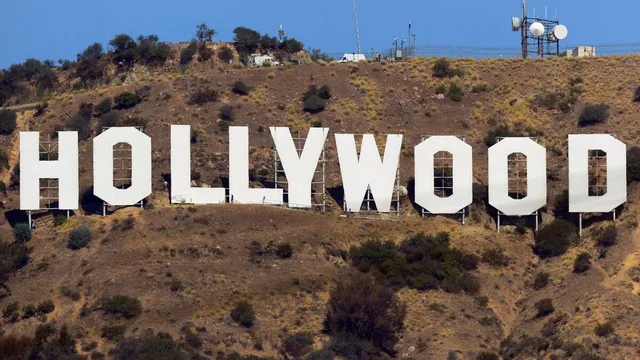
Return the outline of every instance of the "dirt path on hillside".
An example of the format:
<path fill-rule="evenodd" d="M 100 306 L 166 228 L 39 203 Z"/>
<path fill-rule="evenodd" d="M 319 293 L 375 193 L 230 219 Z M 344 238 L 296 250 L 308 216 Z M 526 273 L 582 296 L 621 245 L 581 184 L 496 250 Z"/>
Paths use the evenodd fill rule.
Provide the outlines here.
<path fill-rule="evenodd" d="M 9 184 L 10 179 L 16 164 L 19 162 L 19 137 L 20 131 L 29 131 L 29 123 L 28 119 L 31 118 L 29 111 L 23 114 L 19 113 L 16 114 L 16 129 L 12 135 L 11 147 L 7 152 L 9 166 L 8 170 L 2 173 L 0 180 L 6 184 Z"/>

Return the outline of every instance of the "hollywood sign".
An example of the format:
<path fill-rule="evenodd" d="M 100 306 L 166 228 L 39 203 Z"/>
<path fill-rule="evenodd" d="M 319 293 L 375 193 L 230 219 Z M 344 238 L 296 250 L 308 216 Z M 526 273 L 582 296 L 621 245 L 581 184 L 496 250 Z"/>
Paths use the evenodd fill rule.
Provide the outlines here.
<path fill-rule="evenodd" d="M 626 145 L 609 134 L 570 134 L 568 138 L 569 211 L 575 213 L 610 212 L 626 201 Z M 108 129 L 93 139 L 93 160 L 94 194 L 109 205 L 122 206 L 137 204 L 152 193 L 152 142 L 150 137 L 133 127 L 115 127 Z M 506 215 L 529 215 L 546 205 L 547 195 L 546 149 L 528 137 L 511 137 L 499 141 L 488 149 L 488 184 L 489 204 Z M 473 176 L 472 147 L 455 136 L 432 136 L 414 147 L 415 202 L 429 212 L 435 214 L 455 214 L 472 203 Z M 358 153 L 354 134 L 335 134 L 335 138 L 346 207 L 350 212 L 359 212 L 367 190 L 371 191 L 378 212 L 390 212 L 403 137 L 401 134 L 388 134 L 382 159 L 372 133 L 363 135 L 361 147 Z M 39 210 L 39 179 L 59 179 L 59 210 L 78 210 L 79 196 L 78 141 L 76 131 L 61 131 L 59 135 L 58 160 L 41 161 L 39 157 L 39 132 L 20 132 L 20 210 Z M 288 183 L 288 206 L 294 208 L 311 208 L 311 184 L 329 132 L 329 128 L 310 128 L 302 153 L 298 154 L 288 127 L 270 127 L 270 131 Z M 191 186 L 190 129 L 189 125 L 171 125 L 171 203 L 218 204 L 226 202 L 226 188 L 200 188 Z M 249 204 L 283 204 L 283 188 L 249 188 L 249 143 L 248 128 L 243 126 L 229 126 L 229 194 L 232 203 Z M 607 190 L 604 196 L 589 196 L 588 150 L 604 150 L 607 155 Z M 512 153 L 521 153 L 526 156 L 527 180 L 527 196 L 521 199 L 514 199 L 509 196 L 507 158 Z M 445 151 L 452 154 L 453 192 L 451 196 L 444 198 L 434 195 L 434 154 Z M 132 156 L 131 186 L 125 190 L 113 186 L 113 146 L 124 142 L 131 146 Z"/>

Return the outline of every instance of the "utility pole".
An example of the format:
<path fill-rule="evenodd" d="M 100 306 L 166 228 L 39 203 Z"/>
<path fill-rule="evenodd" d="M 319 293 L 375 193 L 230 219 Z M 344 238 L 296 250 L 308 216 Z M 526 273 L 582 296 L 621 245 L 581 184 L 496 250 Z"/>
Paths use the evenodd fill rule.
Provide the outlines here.
<path fill-rule="evenodd" d="M 410 57 L 411 53 L 411 27 L 412 25 L 410 21 L 408 24 L 408 38 L 407 38 L 409 42 L 408 47 L 408 54 Z"/>

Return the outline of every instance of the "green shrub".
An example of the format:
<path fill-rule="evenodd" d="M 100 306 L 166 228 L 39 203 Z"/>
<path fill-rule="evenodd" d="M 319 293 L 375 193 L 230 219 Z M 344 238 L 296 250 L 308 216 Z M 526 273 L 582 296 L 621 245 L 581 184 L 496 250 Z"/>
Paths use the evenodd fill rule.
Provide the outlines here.
<path fill-rule="evenodd" d="M 577 237 L 577 228 L 573 224 L 561 219 L 556 218 L 550 223 L 541 228 L 536 236 L 534 251 L 539 257 L 549 257 L 558 256 L 564 254 L 572 243 Z"/>
<path fill-rule="evenodd" d="M 502 267 L 509 265 L 510 261 L 509 257 L 504 254 L 504 249 L 500 246 L 498 246 L 493 248 L 487 249 L 483 252 L 482 257 L 482 261 L 493 266 Z"/>
<path fill-rule="evenodd" d="M 94 107 L 93 103 L 82 102 L 79 106 L 79 108 L 78 115 L 79 115 L 86 119 L 90 119 L 93 117 L 94 111 Z"/>
<path fill-rule="evenodd" d="M 122 340 L 126 331 L 126 326 L 124 325 L 113 325 L 109 326 L 105 326 L 102 328 L 102 332 L 101 337 L 102 337 L 110 341 L 116 342 Z"/>
<path fill-rule="evenodd" d="M 293 253 L 293 247 L 288 243 L 279 244 L 276 250 L 276 255 L 283 259 L 292 257 Z"/>
<path fill-rule="evenodd" d="M 342 278 L 331 292 L 324 321 L 324 327 L 328 333 L 334 336 L 341 334 L 349 334 L 358 339 L 372 343 L 376 347 L 389 354 L 395 354 L 394 348 L 404 331 L 404 321 L 407 311 L 406 304 L 402 303 L 392 289 L 377 284 L 375 280 L 363 274 L 358 273 L 352 278 Z"/>
<path fill-rule="evenodd" d="M 112 360 L 145 360 L 149 359 L 176 360 L 186 360 L 190 358 L 187 355 L 173 339 L 170 334 L 162 332 L 155 334 L 151 332 L 146 332 L 139 338 L 126 339 L 120 340 L 117 345 L 110 354 Z"/>
<path fill-rule="evenodd" d="M 244 96 L 249 94 L 250 93 L 250 89 L 244 82 L 240 81 L 236 81 L 232 86 L 232 92 L 238 95 Z"/>
<path fill-rule="evenodd" d="M 30 240 L 32 236 L 32 232 L 30 226 L 26 223 L 20 223 L 15 225 L 14 230 L 14 240 L 20 243 L 24 243 Z"/>
<path fill-rule="evenodd" d="M 71 231 L 68 242 L 68 248 L 73 250 L 77 250 L 87 246 L 91 240 L 91 232 L 88 227 L 83 225 L 78 227 Z"/>
<path fill-rule="evenodd" d="M 575 258 L 573 270 L 576 273 L 583 273 L 590 269 L 591 265 L 591 257 L 588 253 L 584 252 L 582 252 Z"/>
<path fill-rule="evenodd" d="M 54 218 L 54 226 L 57 227 L 62 226 L 67 221 L 67 217 L 64 215 L 56 215 Z"/>
<path fill-rule="evenodd" d="M 188 103 L 190 105 L 202 105 L 206 103 L 218 101 L 219 96 L 217 91 L 208 87 L 203 88 L 205 89 L 200 89 L 195 92 L 191 94 Z"/>
<path fill-rule="evenodd" d="M 554 312 L 555 310 L 554 305 L 553 307 L 552 299 L 547 298 L 539 301 L 535 304 L 537 311 L 536 317 L 543 317 L 548 315 Z"/>
<path fill-rule="evenodd" d="M 255 319 L 255 314 L 253 308 L 251 304 L 245 300 L 244 300 L 237 303 L 235 309 L 231 312 L 231 316 L 233 320 L 239 323 L 243 326 L 249 328 L 253 326 Z"/>
<path fill-rule="evenodd" d="M 133 298 L 125 295 L 114 295 L 116 296 L 106 297 L 101 300 L 102 309 L 108 314 L 113 314 L 122 316 L 127 319 L 131 319 L 139 316 L 142 312 L 142 307 L 141 303 L 137 298 Z"/>
<path fill-rule="evenodd" d="M 549 284 L 550 278 L 550 274 L 545 272 L 541 272 L 537 273 L 534 279 L 533 285 L 532 285 L 535 290 L 539 290 L 545 287 Z"/>
<path fill-rule="evenodd" d="M 595 333 L 597 336 L 604 337 L 608 336 L 614 333 L 615 330 L 612 322 L 610 321 L 603 324 L 598 324 L 595 329 Z"/>
<path fill-rule="evenodd" d="M 598 232 L 595 235 L 595 240 L 597 245 L 601 247 L 609 247 L 615 245 L 617 242 L 617 236 L 618 234 L 616 226 L 614 224 L 610 224 L 598 230 Z"/>
<path fill-rule="evenodd" d="M 214 55 L 214 51 L 208 47 L 207 47 L 206 43 L 202 43 L 198 46 L 198 50 L 199 60 L 201 62 L 210 60 L 213 56 Z"/>
<path fill-rule="evenodd" d="M 135 227 L 136 219 L 132 217 L 128 217 L 124 219 L 125 220 L 115 222 L 112 226 L 112 231 L 127 231 L 131 230 Z"/>
<path fill-rule="evenodd" d="M 472 86 L 471 92 L 476 94 L 479 93 L 483 92 L 488 91 L 489 88 L 487 84 L 485 83 L 481 83 L 483 84 L 477 84 Z"/>
<path fill-rule="evenodd" d="M 53 312 L 55 309 L 55 305 L 52 300 L 47 300 L 37 305 L 37 312 L 41 314 L 47 314 Z"/>
<path fill-rule="evenodd" d="M 407 286 L 418 290 L 441 289 L 448 292 L 458 293 L 463 291 L 473 294 L 479 290 L 479 282 L 477 278 L 467 272 L 477 268 L 479 258 L 475 255 L 466 253 L 450 247 L 449 233 L 440 233 L 435 236 L 429 236 L 421 233 L 407 239 L 397 246 L 392 242 L 368 241 L 357 247 L 352 247 L 349 252 L 349 256 L 354 266 L 363 272 L 372 272 L 374 276 L 387 285 L 396 288 Z"/>
<path fill-rule="evenodd" d="M 0 110 L 0 135 L 11 135 L 17 127 L 16 120 L 16 115 L 13 111 L 7 110 Z"/>
<path fill-rule="evenodd" d="M 143 100 L 136 94 L 131 92 L 126 91 L 117 95 L 114 99 L 114 104 L 113 108 L 117 110 L 123 110 L 133 108 Z"/>
<path fill-rule="evenodd" d="M 227 121 L 232 121 L 234 120 L 234 116 L 233 107 L 229 105 L 225 105 L 220 109 L 220 113 L 219 115 L 220 119 Z"/>
<path fill-rule="evenodd" d="M 446 86 L 441 84 L 435 88 L 435 94 L 444 94 L 447 90 Z"/>
<path fill-rule="evenodd" d="M 181 280 L 177 279 L 173 279 L 170 286 L 170 290 L 173 292 L 178 292 L 184 289 L 184 286 Z"/>
<path fill-rule="evenodd" d="M 302 332 L 293 334 L 286 337 L 283 342 L 283 348 L 286 353 L 296 358 L 300 357 L 312 350 L 312 346 L 314 342 L 314 337 L 312 333 L 308 332 Z"/>
<path fill-rule="evenodd" d="M 609 115 L 608 111 L 611 106 L 604 104 L 589 104 L 585 106 L 579 118 L 578 126 L 586 126 L 601 123 L 607 119 Z"/>
<path fill-rule="evenodd" d="M 449 87 L 447 96 L 453 101 L 457 102 L 461 101 L 464 94 L 461 87 L 460 87 L 455 83 L 451 83 Z"/>

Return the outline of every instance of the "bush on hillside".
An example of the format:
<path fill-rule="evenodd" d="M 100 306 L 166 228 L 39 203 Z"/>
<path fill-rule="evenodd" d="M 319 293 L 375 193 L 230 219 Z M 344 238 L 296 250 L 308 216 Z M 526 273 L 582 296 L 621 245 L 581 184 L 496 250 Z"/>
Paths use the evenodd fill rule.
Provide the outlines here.
<path fill-rule="evenodd" d="M 617 242 L 617 236 L 618 234 L 616 226 L 614 224 L 610 223 L 597 231 L 594 237 L 597 245 L 601 247 L 609 247 L 615 245 Z"/>
<path fill-rule="evenodd" d="M 335 336 L 339 334 L 350 334 L 361 340 L 370 342 L 376 347 L 389 354 L 396 354 L 394 349 L 404 330 L 404 322 L 407 312 L 406 304 L 402 303 L 392 289 L 377 284 L 375 280 L 363 274 L 357 274 L 352 278 L 343 278 L 331 292 L 326 315 L 323 323 L 326 331 L 330 334 Z"/>
<path fill-rule="evenodd" d="M 44 114 L 49 105 L 47 102 L 42 103 L 38 104 L 37 104 L 35 108 L 36 112 L 35 111 L 34 117 L 38 117 Z"/>
<path fill-rule="evenodd" d="M 73 250 L 77 250 L 87 246 L 91 240 L 91 232 L 88 227 L 83 225 L 78 227 L 71 231 L 68 242 L 68 248 Z"/>
<path fill-rule="evenodd" d="M 633 102 L 640 102 L 640 87 L 637 87 L 635 91 L 634 98 Z"/>
<path fill-rule="evenodd" d="M 296 358 L 300 357 L 312 350 L 312 346 L 314 342 L 314 337 L 312 333 L 308 332 L 298 332 L 300 333 L 293 334 L 286 337 L 283 342 L 283 348 L 286 353 Z"/>
<path fill-rule="evenodd" d="M 136 94 L 131 92 L 126 91 L 117 95 L 114 99 L 114 104 L 113 108 L 117 110 L 123 110 L 133 108 L 143 100 Z"/>
<path fill-rule="evenodd" d="M 100 119 L 100 123 L 101 127 L 115 127 L 119 119 L 119 113 L 116 111 L 109 111 L 101 116 Z"/>
<path fill-rule="evenodd" d="M 36 311 L 40 314 L 48 314 L 54 311 L 55 309 L 55 305 L 52 300 L 46 300 L 38 304 Z"/>
<path fill-rule="evenodd" d="M 433 76 L 439 78 L 443 78 L 450 77 L 451 75 L 451 70 L 450 66 L 448 62 L 445 58 L 439 58 L 435 63 L 433 67 Z"/>
<path fill-rule="evenodd" d="M 482 255 L 482 261 L 493 266 L 500 267 L 509 266 L 510 261 L 509 257 L 504 254 L 504 249 L 500 246 L 499 246 L 488 249 L 485 250 Z"/>
<path fill-rule="evenodd" d="M 435 88 L 435 94 L 444 94 L 447 90 L 446 86 L 441 84 Z"/>
<path fill-rule="evenodd" d="M 232 60 L 234 59 L 234 55 L 233 50 L 226 46 L 224 46 L 219 50 L 218 55 L 219 59 L 226 61 Z"/>
<path fill-rule="evenodd" d="M 16 242 L 0 242 L 0 284 L 1 284 L 7 281 L 12 273 L 24 267 L 29 262 L 29 248 L 24 244 Z"/>
<path fill-rule="evenodd" d="M 146 332 L 141 337 L 124 339 L 118 342 L 117 346 L 111 351 L 112 360 L 135 360 L 152 359 L 175 360 L 186 360 L 190 358 L 187 355 L 181 348 L 179 344 L 175 342 L 170 334 L 163 332 L 158 332 L 156 335 L 151 332 Z"/>
<path fill-rule="evenodd" d="M 587 126 L 596 124 L 604 122 L 609 116 L 608 110 L 611 109 L 609 105 L 600 103 L 602 104 L 589 104 L 585 106 L 579 118 L 578 126 Z"/>
<path fill-rule="evenodd" d="M 500 358 L 498 354 L 491 352 L 483 352 L 485 351 L 481 352 L 476 356 L 475 360 L 500 360 Z"/>
<path fill-rule="evenodd" d="M 202 105 L 210 102 L 214 102 L 218 100 L 219 96 L 217 91 L 208 87 L 204 88 L 205 89 L 200 89 L 190 95 L 188 103 L 190 105 Z"/>
<path fill-rule="evenodd" d="M 200 43 L 202 44 L 198 45 L 198 49 L 199 61 L 203 62 L 206 61 L 210 60 L 213 56 L 214 55 L 214 51 L 208 47 L 207 47 L 206 43 Z"/>
<path fill-rule="evenodd" d="M 534 279 L 533 285 L 532 285 L 535 290 L 539 290 L 545 287 L 549 284 L 550 278 L 550 274 L 545 272 L 541 272 L 537 273 Z"/>
<path fill-rule="evenodd" d="M 14 237 L 16 242 L 20 243 L 24 243 L 30 240 L 32 236 L 32 232 L 30 226 L 26 223 L 20 223 L 15 225 L 14 229 Z"/>
<path fill-rule="evenodd" d="M 550 223 L 544 226 L 538 233 L 535 240 L 534 252 L 541 257 L 549 257 L 558 256 L 564 254 L 577 236 L 577 229 L 575 225 L 564 220 L 556 218 Z"/>
<path fill-rule="evenodd" d="M 627 182 L 630 183 L 640 181 L 640 147 L 636 146 L 632 146 L 627 152 Z"/>
<path fill-rule="evenodd" d="M 124 325 L 110 325 L 112 326 L 107 325 L 102 328 L 102 330 L 101 337 L 106 339 L 110 341 L 116 342 L 119 341 L 124 338 L 124 335 L 126 331 L 126 326 Z"/>
<path fill-rule="evenodd" d="M 293 253 L 293 247 L 288 243 L 279 244 L 276 250 L 276 255 L 283 259 L 289 258 L 292 257 Z"/>
<path fill-rule="evenodd" d="M 193 57 L 197 53 L 198 47 L 197 43 L 193 40 L 188 46 L 181 51 L 180 58 L 180 64 L 185 65 L 192 61 Z"/>
<path fill-rule="evenodd" d="M 9 159 L 5 151 L 1 150 L 0 151 L 0 173 L 1 173 L 6 169 L 7 171 L 10 167 L 9 163 Z"/>
<path fill-rule="evenodd" d="M 71 118 L 65 123 L 65 128 L 70 131 L 77 131 L 78 141 L 83 141 L 88 140 L 91 135 L 92 131 L 91 127 L 90 120 L 80 115 L 76 115 Z"/>
<path fill-rule="evenodd" d="M 554 312 L 555 310 L 554 306 L 553 305 L 552 299 L 546 298 L 548 299 L 543 299 L 535 303 L 535 308 L 536 306 L 537 312 L 536 317 L 543 317 L 548 315 Z"/>
<path fill-rule="evenodd" d="M 16 115 L 13 111 L 7 110 L 0 110 L 0 135 L 11 135 L 16 128 Z"/>
<path fill-rule="evenodd" d="M 139 316 L 142 312 L 142 306 L 140 300 L 124 295 L 114 295 L 116 296 L 106 297 L 101 299 L 100 303 L 105 313 L 109 314 L 113 314 L 117 315 L 122 316 L 127 319 L 131 319 Z"/>
<path fill-rule="evenodd" d="M 441 289 L 448 292 L 455 293 L 464 292 L 473 294 L 479 291 L 479 280 L 468 272 L 477 268 L 479 260 L 477 256 L 450 247 L 449 233 L 440 233 L 435 236 L 429 236 L 421 233 L 403 241 L 400 245 L 396 245 L 392 242 L 368 241 L 357 247 L 352 247 L 349 252 L 349 256 L 353 265 L 363 272 L 372 272 L 374 276 L 387 285 L 396 288 L 406 286 L 419 290 Z"/>
<path fill-rule="evenodd" d="M 231 316 L 233 320 L 239 323 L 243 326 L 249 328 L 253 326 L 255 319 L 255 313 L 251 304 L 245 300 L 244 300 L 237 303 L 235 309 L 231 312 Z"/>
<path fill-rule="evenodd" d="M 327 100 L 331 99 L 332 97 L 331 91 L 329 87 L 326 85 L 322 85 L 317 91 L 317 95 L 321 98 Z"/>
<path fill-rule="evenodd" d="M 591 265 L 591 257 L 588 253 L 584 252 L 582 252 L 575 258 L 573 270 L 576 273 L 583 273 L 590 269 Z"/>
<path fill-rule="evenodd" d="M 93 117 L 94 111 L 94 104 L 90 102 L 89 103 L 85 102 L 82 102 L 79 106 L 78 115 L 79 115 L 86 119 L 90 119 Z"/>
<path fill-rule="evenodd" d="M 220 119 L 227 121 L 233 121 L 234 119 L 234 110 L 232 106 L 228 105 L 224 105 L 220 110 L 220 114 L 219 115 Z"/>
<path fill-rule="evenodd" d="M 614 333 L 615 329 L 613 323 L 611 321 L 601 324 L 596 325 L 595 333 L 597 336 L 604 337 L 608 336 Z"/>
<path fill-rule="evenodd" d="M 304 101 L 303 108 L 303 110 L 310 113 L 315 114 L 323 111 L 325 107 L 325 101 L 317 95 L 314 94 L 310 96 Z"/>
<path fill-rule="evenodd" d="M 460 87 L 455 83 L 451 83 L 449 87 L 447 95 L 450 100 L 457 102 L 461 101 L 464 94 L 462 88 Z"/>
<path fill-rule="evenodd" d="M 240 81 L 236 81 L 232 86 L 232 90 L 235 94 L 243 96 L 247 95 L 250 93 L 250 89 L 244 82 Z"/>

